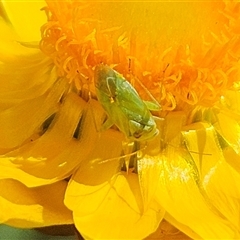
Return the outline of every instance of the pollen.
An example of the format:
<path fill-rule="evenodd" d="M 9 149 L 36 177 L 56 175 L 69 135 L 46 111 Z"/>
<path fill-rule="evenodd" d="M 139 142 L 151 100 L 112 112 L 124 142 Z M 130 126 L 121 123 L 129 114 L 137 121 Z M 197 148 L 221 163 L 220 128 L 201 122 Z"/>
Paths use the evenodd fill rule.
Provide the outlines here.
<path fill-rule="evenodd" d="M 161 37 L 169 33 L 159 30 L 159 17 L 161 9 L 160 3 L 154 3 L 144 2 L 140 4 L 134 3 L 101 3 L 103 4 L 80 1 L 47 1 L 48 6 L 44 9 L 47 16 L 47 23 L 42 26 L 41 31 L 42 37 L 39 48 L 48 56 L 52 58 L 60 77 L 65 77 L 69 83 L 73 83 L 78 89 L 87 88 L 94 92 L 93 82 L 94 68 L 100 63 L 104 63 L 115 69 L 134 85 L 142 98 L 146 98 L 146 93 L 137 82 L 141 82 L 161 105 L 163 110 L 168 111 L 178 110 L 187 105 L 192 106 L 200 105 L 210 107 L 220 100 L 226 90 L 235 86 L 239 76 L 240 39 L 238 35 L 240 31 L 239 27 L 240 18 L 238 13 L 239 3 L 225 2 L 222 6 L 222 10 L 211 17 L 212 24 L 206 20 L 205 28 L 201 27 L 200 34 L 196 37 L 196 31 L 188 33 L 188 38 L 185 42 L 182 40 L 185 33 L 182 29 L 182 36 L 177 32 L 172 41 L 161 43 Z M 168 22 L 168 28 L 180 27 L 169 18 L 163 25 L 162 29 L 167 29 L 166 25 Z M 218 25 L 225 26 L 224 31 L 219 29 Z M 176 44 L 177 38 L 179 36 L 179 44 Z M 187 10 L 181 14 L 189 14 Z M 156 13 L 149 16 L 150 11 Z M 179 26 L 187 24 L 186 21 Z M 187 15 L 182 17 L 184 21 Z M 146 36 L 146 28 L 149 32 Z M 121 7 L 123 14 L 120 15 Z M 131 12 L 127 12 L 132 8 Z"/>

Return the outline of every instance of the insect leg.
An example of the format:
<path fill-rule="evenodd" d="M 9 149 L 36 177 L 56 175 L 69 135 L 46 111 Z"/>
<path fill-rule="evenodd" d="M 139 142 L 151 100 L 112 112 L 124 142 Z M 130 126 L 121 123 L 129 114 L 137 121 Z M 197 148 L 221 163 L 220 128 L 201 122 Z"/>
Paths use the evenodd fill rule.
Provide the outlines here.
<path fill-rule="evenodd" d="M 130 161 L 131 156 L 130 153 L 133 152 L 134 142 L 132 141 L 123 141 L 122 143 L 124 156 L 125 156 L 124 162 L 126 167 L 126 171 L 128 174 L 129 169 Z"/>
<path fill-rule="evenodd" d="M 122 153 L 122 155 L 111 158 L 105 159 L 96 159 L 91 161 L 91 164 L 105 164 L 112 161 L 119 161 L 120 166 L 120 170 L 125 172 L 129 172 L 131 168 L 131 172 L 137 173 L 138 172 L 137 167 L 137 163 L 138 159 L 142 158 L 144 154 L 144 149 L 148 146 L 144 143 L 141 144 L 138 142 L 123 141 L 122 144 L 123 148 Z"/>
<path fill-rule="evenodd" d="M 132 61 L 133 63 L 132 59 L 129 59 L 129 67 L 128 65 L 131 81 L 132 82 L 134 87 L 136 86 L 134 86 L 135 80 L 147 94 L 150 97 L 151 101 L 145 101 L 143 100 L 147 107 L 150 111 L 161 111 L 162 109 L 161 105 L 159 103 L 153 96 L 150 92 L 144 85 L 134 74 L 132 70 L 133 66 Z"/>

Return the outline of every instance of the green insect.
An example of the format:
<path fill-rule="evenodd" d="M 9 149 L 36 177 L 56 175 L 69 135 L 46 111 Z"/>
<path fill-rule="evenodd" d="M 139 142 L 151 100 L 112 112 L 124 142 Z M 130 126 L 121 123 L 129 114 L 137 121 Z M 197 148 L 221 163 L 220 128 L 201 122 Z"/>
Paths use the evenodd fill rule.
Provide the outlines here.
<path fill-rule="evenodd" d="M 102 130 L 110 128 L 114 123 L 122 133 L 124 133 L 128 140 L 133 141 L 144 141 L 149 140 L 155 137 L 159 132 L 153 117 L 150 110 L 160 111 L 161 107 L 154 103 L 150 102 L 146 102 L 142 100 L 137 92 L 134 88 L 124 77 L 114 70 L 108 66 L 103 64 L 96 65 L 94 78 L 95 82 L 96 94 L 98 99 L 105 111 L 108 116 L 108 118 L 102 126 Z"/>

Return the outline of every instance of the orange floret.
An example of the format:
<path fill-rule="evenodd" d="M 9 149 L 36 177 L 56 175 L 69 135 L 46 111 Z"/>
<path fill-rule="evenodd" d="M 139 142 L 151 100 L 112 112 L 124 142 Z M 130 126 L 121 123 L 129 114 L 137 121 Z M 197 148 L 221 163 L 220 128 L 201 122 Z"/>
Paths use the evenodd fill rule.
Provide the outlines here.
<path fill-rule="evenodd" d="M 78 89 L 83 88 L 85 84 L 91 85 L 93 78 L 93 71 L 95 66 L 100 63 L 108 64 L 118 71 L 134 84 L 138 78 L 161 104 L 164 110 L 171 110 L 178 109 L 185 104 L 192 106 L 198 105 L 211 106 L 223 95 L 226 88 L 231 88 L 238 79 L 239 69 L 238 63 L 240 42 L 239 35 L 239 3 L 222 3 L 222 11 L 215 17 L 217 26 L 206 33 L 199 42 L 191 48 L 189 44 L 180 44 L 176 46 L 169 46 L 164 50 L 161 46 L 161 40 L 156 42 L 149 38 L 139 37 L 137 27 L 126 28 L 124 22 L 121 26 L 118 21 L 115 25 L 103 19 L 102 13 L 97 13 L 91 3 L 72 1 L 55 3 L 57 2 L 47 1 L 49 6 L 45 8 L 49 21 L 41 28 L 42 36 L 40 46 L 41 50 L 53 59 L 59 71 L 59 76 L 65 76 L 70 82 L 74 82 Z M 146 97 L 146 93 L 135 84 L 142 97 Z M 224 32 L 217 25 L 225 25 Z"/>

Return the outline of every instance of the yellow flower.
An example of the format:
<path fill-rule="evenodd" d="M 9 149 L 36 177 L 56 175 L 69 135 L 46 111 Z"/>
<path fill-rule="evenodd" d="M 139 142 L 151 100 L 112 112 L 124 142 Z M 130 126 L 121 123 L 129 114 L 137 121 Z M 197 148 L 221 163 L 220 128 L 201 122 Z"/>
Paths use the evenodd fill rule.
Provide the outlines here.
<path fill-rule="evenodd" d="M 239 2 L 178 2 L 124 1 L 106 2 L 72 1 L 46 1 L 42 14 L 47 13 L 47 22 L 41 26 L 41 39 L 39 45 L 33 42 L 38 35 L 29 35 L 29 30 L 22 36 L 16 36 L 24 27 L 17 14 L 4 16 L 1 26 L 5 35 L 1 40 L 1 50 L 0 128 L 0 184 L 7 187 L 0 195 L 0 205 L 6 214 L 0 217 L 0 221 L 18 227 L 31 227 L 74 223 L 81 234 L 88 239 L 142 239 L 155 232 L 164 218 L 191 238 L 216 239 L 239 239 L 239 200 L 240 196 L 239 175 L 239 77 L 240 33 Z M 115 69 L 133 84 L 144 100 L 150 97 L 138 83 L 137 78 L 161 105 L 162 109 L 156 121 L 159 131 L 159 135 L 145 143 L 135 144 L 136 149 L 127 154 L 123 145 L 125 138 L 117 128 L 99 132 L 105 113 L 99 103 L 93 99 L 87 103 L 89 90 L 94 98 L 93 74 L 95 66 L 101 62 Z M 128 171 L 122 166 L 122 161 L 133 160 Z M 6 26 L 9 19 L 17 30 L 13 31 Z M 151 237 L 159 238 L 158 231 Z M 36 28 L 30 20 L 27 25 Z M 6 10 L 11 6 L 5 3 Z M 24 6 L 18 3 L 16 7 Z"/>

